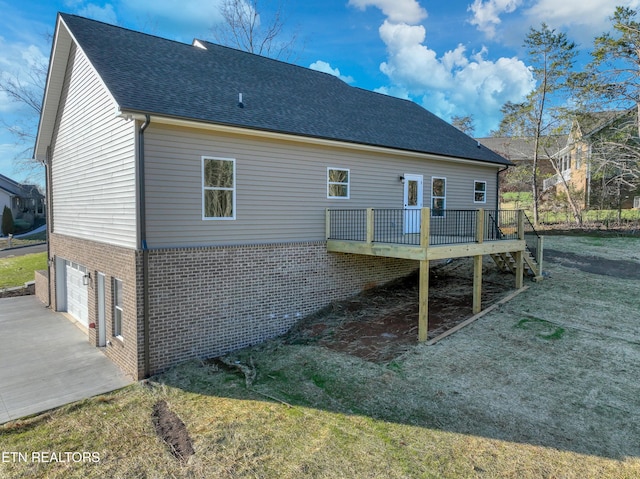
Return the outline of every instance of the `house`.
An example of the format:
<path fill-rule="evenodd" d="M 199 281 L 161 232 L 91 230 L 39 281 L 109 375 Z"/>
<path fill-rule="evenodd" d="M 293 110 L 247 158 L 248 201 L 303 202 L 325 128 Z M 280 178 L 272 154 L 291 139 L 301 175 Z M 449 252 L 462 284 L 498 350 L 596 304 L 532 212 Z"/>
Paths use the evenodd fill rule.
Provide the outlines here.
<path fill-rule="evenodd" d="M 533 162 L 535 145 L 533 137 L 484 137 L 476 139 L 482 144 L 512 162 L 516 168 L 528 168 L 530 172 Z M 551 162 L 551 158 L 562 148 L 566 145 L 567 135 L 542 136 L 538 150 L 538 174 L 541 181 L 554 175 L 555 171 Z M 531 190 L 531 184 L 524 185 L 515 185 L 515 187 L 529 191 Z M 503 191 L 513 191 L 504 189 L 509 187 L 504 180 L 501 184 Z M 505 174 L 509 174 L 514 168 L 505 171 Z"/>
<path fill-rule="evenodd" d="M 411 244 L 383 250 L 367 238 L 382 227 L 403 237 L 429 239 L 429 225 L 455 219 L 455 211 L 497 210 L 497 173 L 510 162 L 412 102 L 353 87 L 330 75 L 199 40 L 189 45 L 66 14 L 58 15 L 34 156 L 47 164 L 50 253 L 48 277 L 43 279 L 52 309 L 68 313 L 87 333 L 89 340 L 134 378 L 146 377 L 185 359 L 213 357 L 284 333 L 299 319 L 336 300 L 428 266 L 428 253 Z M 357 243 L 344 238 L 372 221 L 375 214 L 393 209 L 401 214 L 375 223 L 362 238 L 364 246 L 355 253 L 345 250 Z M 473 244 L 457 246 L 459 254 L 470 255 L 481 251 L 473 239 L 474 227 L 483 241 L 485 216 L 477 214 L 461 234 L 472 235 Z M 482 253 L 514 252 L 521 273 L 524 242 L 515 237 L 501 247 L 485 245 Z M 339 221 L 338 214 L 350 212 L 365 220 Z"/>
<path fill-rule="evenodd" d="M 34 225 L 36 218 L 44 216 L 44 195 L 41 194 L 37 186 L 29 184 L 21 184 L 1 174 L 0 175 L 0 211 L 3 211 L 5 206 L 10 207 L 14 219 L 18 224 L 22 223 L 27 228 Z"/>
<path fill-rule="evenodd" d="M 624 143 L 630 141 L 637 141 L 638 136 L 637 117 L 637 108 L 627 110 L 586 113 L 577 116 L 573 122 L 566 144 L 554 154 L 561 171 L 544 181 L 543 192 L 554 193 L 563 188 L 563 178 L 583 209 L 613 209 L 634 207 L 634 197 L 636 202 L 640 203 L 640 187 L 631 187 L 623 182 L 617 181 L 620 177 L 620 169 L 611 162 L 620 161 L 621 150 L 611 147 L 611 143 Z"/>

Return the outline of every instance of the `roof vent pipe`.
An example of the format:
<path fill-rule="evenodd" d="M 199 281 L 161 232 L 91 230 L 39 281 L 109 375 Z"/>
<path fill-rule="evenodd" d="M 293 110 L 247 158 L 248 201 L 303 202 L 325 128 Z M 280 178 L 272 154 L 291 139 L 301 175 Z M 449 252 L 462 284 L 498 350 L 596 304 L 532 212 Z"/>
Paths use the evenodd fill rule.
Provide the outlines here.
<path fill-rule="evenodd" d="M 243 94 L 241 93 L 239 93 L 238 105 L 240 108 L 244 108 L 243 99 Z"/>

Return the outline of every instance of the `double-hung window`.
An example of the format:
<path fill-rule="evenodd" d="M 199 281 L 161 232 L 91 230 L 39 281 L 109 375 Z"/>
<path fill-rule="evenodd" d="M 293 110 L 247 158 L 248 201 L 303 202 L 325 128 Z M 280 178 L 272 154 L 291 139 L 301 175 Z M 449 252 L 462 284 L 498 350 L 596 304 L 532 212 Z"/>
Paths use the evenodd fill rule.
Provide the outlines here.
<path fill-rule="evenodd" d="M 345 169 L 333 168 L 329 167 L 327 170 L 327 198 L 333 198 L 350 199 L 350 169 Z"/>
<path fill-rule="evenodd" d="M 236 184 L 235 159 L 208 157 L 202 157 L 202 176 L 203 198 L 202 202 L 203 214 L 203 219 L 208 220 L 233 220 L 236 216 Z"/>
<path fill-rule="evenodd" d="M 123 285 L 121 280 L 114 278 L 112 287 L 113 289 L 113 335 L 117 337 L 122 338 L 123 334 L 122 329 L 123 303 Z"/>
<path fill-rule="evenodd" d="M 474 181 L 474 203 L 486 203 L 486 181 Z"/>
<path fill-rule="evenodd" d="M 446 201 L 446 178 L 436 177 L 432 177 L 431 211 L 431 216 L 436 217 L 445 217 Z"/>

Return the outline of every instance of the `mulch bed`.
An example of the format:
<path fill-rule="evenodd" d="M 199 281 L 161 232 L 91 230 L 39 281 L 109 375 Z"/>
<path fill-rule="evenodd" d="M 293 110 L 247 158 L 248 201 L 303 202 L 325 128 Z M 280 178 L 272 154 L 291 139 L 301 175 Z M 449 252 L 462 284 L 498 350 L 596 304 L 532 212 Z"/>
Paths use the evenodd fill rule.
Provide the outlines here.
<path fill-rule="evenodd" d="M 31 283 L 31 285 L 21 288 L 6 290 L 0 290 L 0 298 L 6 298 L 22 296 L 31 295 L 35 295 L 35 285 Z"/>

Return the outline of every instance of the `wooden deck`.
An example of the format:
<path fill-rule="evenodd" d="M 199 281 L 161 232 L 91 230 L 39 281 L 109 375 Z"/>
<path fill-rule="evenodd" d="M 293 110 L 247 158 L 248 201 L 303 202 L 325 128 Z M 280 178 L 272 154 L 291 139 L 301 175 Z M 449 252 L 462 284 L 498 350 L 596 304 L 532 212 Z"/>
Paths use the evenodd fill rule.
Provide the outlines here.
<path fill-rule="evenodd" d="M 376 237 L 386 239 L 385 235 L 379 235 L 379 225 L 375 225 L 373 209 L 366 209 L 366 221 L 359 221 L 360 227 L 366 231 L 356 231 L 351 235 L 363 239 L 337 239 L 332 230 L 331 210 L 327 210 L 326 222 L 327 234 L 327 250 L 331 252 L 368 255 L 415 260 L 420 262 L 419 301 L 419 341 L 427 341 L 428 320 L 429 261 L 462 257 L 474 257 L 473 292 L 473 314 L 481 312 L 482 272 L 482 260 L 484 255 L 491 255 L 494 259 L 509 257 L 515 277 L 515 288 L 520 290 L 523 286 L 526 260 L 537 277 L 541 277 L 541 266 L 527 253 L 524 224 L 525 217 L 523 211 L 517 211 L 511 234 L 493 236 L 488 240 L 485 210 L 478 210 L 473 216 L 475 234 L 471 234 L 462 227 L 455 230 L 463 234 L 437 235 L 432 234 L 432 220 L 438 221 L 438 217 L 433 219 L 429 208 L 420 209 L 419 233 L 396 234 L 390 241 L 375 241 Z M 542 244 L 540 240 L 538 247 L 538 254 L 541 264 L 542 252 Z"/>

